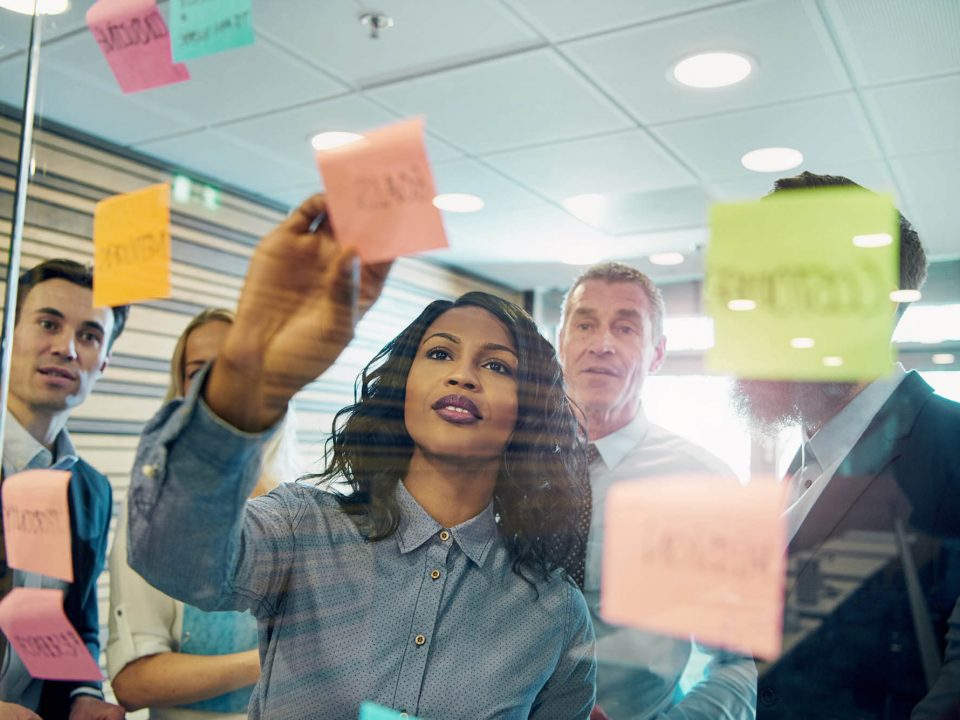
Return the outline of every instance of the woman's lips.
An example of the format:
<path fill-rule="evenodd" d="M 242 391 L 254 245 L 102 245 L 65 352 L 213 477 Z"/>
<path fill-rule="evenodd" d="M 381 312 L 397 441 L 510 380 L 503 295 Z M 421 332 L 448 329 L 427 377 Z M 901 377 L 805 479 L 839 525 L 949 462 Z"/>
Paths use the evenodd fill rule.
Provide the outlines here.
<path fill-rule="evenodd" d="M 447 395 L 433 403 L 432 408 L 442 419 L 455 424 L 470 424 L 478 422 L 483 418 L 475 402 L 464 396 L 460 395 Z"/>

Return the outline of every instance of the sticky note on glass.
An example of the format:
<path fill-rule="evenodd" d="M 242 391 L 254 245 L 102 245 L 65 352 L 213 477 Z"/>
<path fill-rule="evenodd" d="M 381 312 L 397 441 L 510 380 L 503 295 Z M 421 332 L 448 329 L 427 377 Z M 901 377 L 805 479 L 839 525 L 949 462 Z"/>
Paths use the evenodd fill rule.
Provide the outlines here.
<path fill-rule="evenodd" d="M 254 43 L 254 33 L 252 21 L 252 0 L 170 0 L 170 27 L 173 59 L 177 62 L 213 54 Z"/>
<path fill-rule="evenodd" d="M 171 254 L 169 198 L 169 184 L 159 184 L 137 191 L 110 197 L 99 202 L 94 209 L 94 306 L 99 307 L 113 306 L 148 299 L 169 297 L 171 290 L 170 268 Z"/>
<path fill-rule="evenodd" d="M 693 635 L 699 642 L 769 659 L 779 655 L 782 642 L 783 595 L 785 582 L 785 532 L 782 519 L 782 489 L 777 482 L 756 480 L 748 486 L 718 483 L 714 477 L 675 476 L 616 483 L 607 496 L 601 590 L 601 615 L 607 622 L 685 638 Z"/>
<path fill-rule="evenodd" d="M 363 263 L 388 261 L 401 256 L 448 246 L 440 213 L 433 203 L 436 191 L 424 144 L 422 119 L 416 118 L 366 133 L 360 139 L 332 149 L 316 152 L 316 159 L 324 181 L 329 212 L 338 241 L 348 247 L 355 247 Z"/>
<path fill-rule="evenodd" d="M 412 716 L 391 709 L 369 701 L 366 701 L 361 704 L 358 720 L 418 720 Z"/>
<path fill-rule="evenodd" d="M 895 310 L 889 294 L 898 287 L 899 219 L 890 197 L 855 188 L 831 188 L 778 192 L 759 201 L 714 206 L 710 212 L 711 236 L 707 252 L 704 292 L 705 305 L 715 325 L 715 344 L 707 358 L 710 369 L 747 378 L 802 380 L 865 380 L 888 374 L 892 362 L 891 341 Z"/>
<path fill-rule="evenodd" d="M 0 603 L 0 627 L 24 664 L 31 677 L 51 680 L 100 681 L 102 676 L 98 665 L 77 633 L 66 617 L 63 610 L 63 594 L 62 590 L 33 588 L 14 588 Z"/>
<path fill-rule="evenodd" d="M 173 62 L 169 30 L 154 0 L 99 0 L 87 11 L 86 20 L 89 27 L 123 92 L 130 93 L 188 80 L 190 76 L 186 66 Z"/>
<path fill-rule="evenodd" d="M 4 536 L 8 566 L 73 582 L 72 547 L 68 501 L 69 472 L 50 470 L 29 470 L 7 477 L 2 486 Z"/>

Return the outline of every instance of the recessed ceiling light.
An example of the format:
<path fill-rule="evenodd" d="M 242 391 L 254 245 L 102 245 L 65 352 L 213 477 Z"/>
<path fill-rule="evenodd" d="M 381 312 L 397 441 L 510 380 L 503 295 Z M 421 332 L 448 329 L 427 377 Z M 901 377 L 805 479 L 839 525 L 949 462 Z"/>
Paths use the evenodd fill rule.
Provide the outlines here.
<path fill-rule="evenodd" d="M 799 166 L 804 160 L 802 153 L 796 149 L 783 147 L 770 147 L 757 149 L 742 155 L 741 162 L 746 169 L 757 172 L 778 172 L 788 170 Z"/>
<path fill-rule="evenodd" d="M 921 299 L 922 295 L 919 290 L 911 289 L 900 289 L 891 292 L 889 296 L 892 301 L 899 303 L 910 303 L 918 301 Z"/>
<path fill-rule="evenodd" d="M 484 206 L 484 201 L 479 197 L 475 195 L 464 193 L 447 193 L 437 195 L 433 200 L 433 205 L 439 209 L 454 212 L 475 212 L 481 210 Z"/>
<path fill-rule="evenodd" d="M 869 248 L 882 247 L 891 244 L 893 240 L 892 236 L 887 233 L 877 233 L 873 234 L 855 235 L 852 240 L 855 246 L 863 248 Z"/>
<path fill-rule="evenodd" d="M 932 355 L 931 359 L 934 364 L 941 365 L 951 364 L 955 362 L 955 355 L 951 353 L 938 353 L 933 355 Z"/>
<path fill-rule="evenodd" d="M 318 151 L 323 151 L 332 149 L 357 141 L 363 137 L 357 133 L 336 131 L 318 133 L 311 138 L 311 144 L 314 149 Z"/>
<path fill-rule="evenodd" d="M 67 11 L 69 7 L 69 0 L 37 0 L 36 7 L 37 14 L 48 15 L 52 15 L 61 14 Z M 0 0 L 0 8 L 6 9 L 21 14 L 30 15 L 34 15 L 34 0 Z"/>
<path fill-rule="evenodd" d="M 757 304 L 754 300 L 745 298 L 733 299 L 727 303 L 728 310 L 741 312 L 746 311 L 751 311 L 755 309 Z"/>
<path fill-rule="evenodd" d="M 800 349 L 808 349 L 814 347 L 815 343 L 814 338 L 804 337 L 795 337 L 790 340 L 790 344 L 793 348 Z"/>
<path fill-rule="evenodd" d="M 653 264 L 661 266 L 675 266 L 683 263 L 685 258 L 680 252 L 666 252 L 650 255 L 648 259 Z"/>
<path fill-rule="evenodd" d="M 732 85 L 745 79 L 752 72 L 752 63 L 748 58 L 740 54 L 725 52 L 712 52 L 690 56 L 677 63 L 673 70 L 674 78 L 682 84 L 696 88 L 716 88 Z"/>
<path fill-rule="evenodd" d="M 591 225 L 599 225 L 603 218 L 606 207 L 606 199 L 600 194 L 591 193 L 573 196 L 564 200 L 563 204 L 567 211 L 579 219 Z"/>
<path fill-rule="evenodd" d="M 838 356 L 823 356 L 822 361 L 823 365 L 827 367 L 838 367 L 842 366 L 844 362 L 842 357 Z"/>

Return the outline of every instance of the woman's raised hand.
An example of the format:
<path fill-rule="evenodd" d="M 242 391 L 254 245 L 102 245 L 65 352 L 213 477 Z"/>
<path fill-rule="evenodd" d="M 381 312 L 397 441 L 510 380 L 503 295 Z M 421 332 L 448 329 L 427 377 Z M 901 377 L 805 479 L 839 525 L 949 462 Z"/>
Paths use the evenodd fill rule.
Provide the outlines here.
<path fill-rule="evenodd" d="M 310 197 L 259 243 L 247 273 L 236 316 L 204 392 L 205 401 L 217 415 L 241 430 L 256 431 L 267 428 L 283 415 L 290 397 L 329 368 L 352 339 L 356 323 L 379 296 L 391 264 L 360 266 L 355 251 L 343 249 L 334 239 L 328 222 L 318 222 L 327 215 L 323 194 Z"/>

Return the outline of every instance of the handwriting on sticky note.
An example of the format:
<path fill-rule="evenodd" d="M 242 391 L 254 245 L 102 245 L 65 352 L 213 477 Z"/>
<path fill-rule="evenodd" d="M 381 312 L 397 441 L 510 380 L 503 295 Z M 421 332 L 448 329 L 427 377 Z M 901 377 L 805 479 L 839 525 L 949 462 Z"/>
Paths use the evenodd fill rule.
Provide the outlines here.
<path fill-rule="evenodd" d="M 87 11 L 86 20 L 89 27 L 123 92 L 130 93 L 188 80 L 190 76 L 186 66 L 173 62 L 169 30 L 154 0 L 99 0 Z"/>
<path fill-rule="evenodd" d="M 412 716 L 391 709 L 369 701 L 366 701 L 361 704 L 358 720 L 418 720 Z"/>
<path fill-rule="evenodd" d="M 62 590 L 33 588 L 14 588 L 0 603 L 0 627 L 24 664 L 32 677 L 52 680 L 97 681 L 102 679 L 100 669 L 76 631 L 66 618 L 63 609 L 63 594 Z"/>
<path fill-rule="evenodd" d="M 711 212 L 711 238 L 706 260 L 705 304 L 715 326 L 715 345 L 707 356 L 711 369 L 748 378 L 803 380 L 861 380 L 875 378 L 889 371 L 894 310 L 889 295 L 897 286 L 898 219 L 890 198 L 854 188 L 834 188 L 778 193 L 756 202 L 714 206 Z"/>
<path fill-rule="evenodd" d="M 346 246 L 356 248 L 361 260 L 366 263 L 380 262 L 423 251 L 448 247 L 440 212 L 433 204 L 436 191 L 423 140 L 423 120 L 412 119 L 364 134 L 362 139 L 334 149 L 316 152 L 316 159 L 325 184 L 327 202 L 337 240 Z"/>
<path fill-rule="evenodd" d="M 776 482 L 756 480 L 746 487 L 717 481 L 714 477 L 676 476 L 618 483 L 608 492 L 605 519 L 604 553 L 601 584 L 601 614 L 607 622 L 638 627 L 648 631 L 683 637 L 693 636 L 703 643 L 768 658 L 776 657 L 780 653 L 785 573 L 782 490 Z"/>
<path fill-rule="evenodd" d="M 255 40 L 252 19 L 252 0 L 170 0 L 170 24 L 173 58 L 179 61 L 210 55 L 234 48 L 252 44 Z"/>
<path fill-rule="evenodd" d="M 6 478 L 2 486 L 4 536 L 8 563 L 12 567 L 73 582 L 72 552 L 68 498 L 69 472 L 52 470 L 28 470 Z"/>
<path fill-rule="evenodd" d="M 160 184 L 137 191 L 108 198 L 98 203 L 94 212 L 94 305 L 98 307 L 113 306 L 147 299 L 170 297 L 170 247 L 169 184 Z"/>

